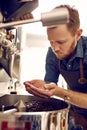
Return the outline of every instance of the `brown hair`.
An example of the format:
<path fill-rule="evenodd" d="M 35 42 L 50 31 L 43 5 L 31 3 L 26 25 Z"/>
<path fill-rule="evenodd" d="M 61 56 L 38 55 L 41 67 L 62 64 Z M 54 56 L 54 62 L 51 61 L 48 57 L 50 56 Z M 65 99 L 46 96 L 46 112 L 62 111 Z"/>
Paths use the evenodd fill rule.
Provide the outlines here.
<path fill-rule="evenodd" d="M 55 8 L 57 8 L 66 7 L 68 9 L 69 13 L 69 23 L 67 23 L 67 27 L 69 31 L 70 31 L 72 35 L 75 35 L 80 26 L 80 22 L 78 10 L 74 8 L 69 6 L 70 5 L 61 5 Z"/>

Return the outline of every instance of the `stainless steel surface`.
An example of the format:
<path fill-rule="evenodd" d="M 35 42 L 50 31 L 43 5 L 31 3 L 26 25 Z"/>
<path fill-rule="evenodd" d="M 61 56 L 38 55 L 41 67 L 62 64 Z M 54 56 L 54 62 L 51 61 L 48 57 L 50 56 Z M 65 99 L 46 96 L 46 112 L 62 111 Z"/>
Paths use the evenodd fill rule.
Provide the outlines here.
<path fill-rule="evenodd" d="M 4 21 L 5 23 L 9 21 L 13 21 L 14 19 L 19 18 L 19 17 L 25 15 L 23 14 L 28 14 L 32 12 L 32 11 L 38 7 L 38 0 L 34 0 L 30 1 L 30 0 L 24 2 L 23 0 L 23 2 L 19 0 L 14 0 L 6 1 L 0 0 L 0 11 L 3 17 L 3 21 L 2 22 Z"/>
<path fill-rule="evenodd" d="M 9 121 L 12 121 L 13 118 L 15 122 L 17 120 L 19 123 L 23 121 L 24 122 L 25 122 L 29 121 L 32 128 L 31 130 L 67 130 L 68 128 L 68 113 L 69 111 L 68 104 L 61 100 L 52 98 L 46 99 L 41 98 L 33 96 L 17 95 L 5 95 L 0 98 L 0 122 L 5 120 L 7 122 L 9 117 Z M 21 109 L 23 111 L 18 111 L 20 110 L 19 108 L 15 106 L 15 104 L 19 104 L 20 101 L 20 103 L 19 107 L 22 103 L 22 107 L 25 108 L 26 105 L 26 109 Z M 9 113 L 9 114 L 8 118 L 6 120 L 5 117 L 5 113 L 6 113 L 6 117 L 8 113 Z M 8 110 L 8 108 L 13 110 L 11 112 L 10 114 Z M 2 106 L 4 105 L 4 110 L 3 112 Z M 15 110 L 16 108 L 17 110 L 17 111 Z M 7 112 L 4 112 L 5 110 Z M 4 114 L 4 118 L 3 116 Z"/>
<path fill-rule="evenodd" d="M 28 19 L 26 20 L 17 21 L 13 22 L 3 23 L 0 24 L 0 28 L 4 28 L 9 27 L 15 26 L 13 27 L 17 26 L 30 23 L 39 22 L 41 20 L 39 19 L 36 20 L 32 19 Z"/>
<path fill-rule="evenodd" d="M 0 70 L 0 82 L 6 82 L 10 81 L 10 77 L 6 71 L 4 71 L 6 70 L 1 67 Z M 5 87 L 5 86 L 4 85 L 4 87 Z"/>
<path fill-rule="evenodd" d="M 19 121 L 26 121 L 24 122 L 29 121 L 31 123 L 32 129 L 30 130 L 68 130 L 68 110 L 66 109 L 62 109 L 58 111 L 41 112 L 37 112 L 23 113 L 15 113 L 14 116 L 15 114 L 15 119 L 17 118 L 18 120 Z M 18 118 L 16 117 L 20 117 Z"/>
<path fill-rule="evenodd" d="M 60 24 L 64 24 L 69 22 L 69 13 L 67 9 L 68 8 L 62 7 L 61 8 L 57 8 L 49 12 L 43 13 L 41 15 L 41 19 L 43 26 L 54 26 Z"/>
<path fill-rule="evenodd" d="M 20 80 L 20 56 L 21 58 L 19 50 L 17 47 L 16 39 L 18 39 L 18 37 L 17 32 L 14 37 L 14 35 L 10 35 L 10 33 L 8 36 L 9 29 L 11 33 L 13 28 L 14 29 L 12 26 L 14 23 L 18 24 L 18 22 L 11 22 L 16 20 L 15 19 L 19 18 L 20 19 L 20 17 L 26 14 L 30 14 L 31 17 L 32 14 L 31 13 L 37 6 L 38 8 L 38 0 L 26 1 L 24 2 L 16 0 L 5 1 L 1 0 L 0 3 L 0 25 L 2 29 L 0 29 L 0 73 L 1 79 L 0 77 L 0 82 L 9 82 L 10 80 L 10 78 Z M 23 25 L 23 21 L 20 20 L 20 22 L 22 22 Z M 15 40 L 12 39 L 14 38 Z M 21 42 L 20 45 L 21 47 Z"/>
<path fill-rule="evenodd" d="M 0 63 L 10 77 L 13 78 L 19 79 L 20 71 L 20 52 L 17 48 L 13 42 L 7 39 L 6 38 L 6 34 L 2 32 L 0 32 L 0 49 L 1 47 L 0 54 L 1 52 L 0 59 Z M 5 80 L 5 77 L 3 77 L 3 80 L 1 81 Z M 6 76 L 4 74 L 6 73 L 2 74 L 3 75 L 1 76 Z M 3 72 L 2 69 L 1 72 Z"/>
<path fill-rule="evenodd" d="M 21 25 L 24 24 L 32 23 L 36 22 L 40 22 L 41 21 L 43 26 L 52 26 L 60 24 L 63 24 L 69 22 L 69 13 L 67 9 L 63 7 L 62 7 L 58 9 L 56 9 L 54 10 L 49 12 L 43 13 L 41 13 L 41 19 L 32 19 L 19 21 L 4 23 L 0 24 L 0 28 L 4 28 L 8 27 Z"/>
<path fill-rule="evenodd" d="M 8 81 L 9 82 L 11 78 L 14 78 L 19 80 L 20 76 L 20 56 L 15 55 L 11 55 L 8 59 L 1 58 L 0 61 L 0 63 L 4 66 L 0 68 L 0 82 L 7 82 Z"/>

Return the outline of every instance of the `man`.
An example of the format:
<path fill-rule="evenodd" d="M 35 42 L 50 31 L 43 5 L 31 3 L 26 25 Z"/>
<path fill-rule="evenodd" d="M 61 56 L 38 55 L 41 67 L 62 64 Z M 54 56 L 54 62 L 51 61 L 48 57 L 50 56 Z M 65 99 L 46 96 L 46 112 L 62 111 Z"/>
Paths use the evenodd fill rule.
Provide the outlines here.
<path fill-rule="evenodd" d="M 36 80 L 28 81 L 24 82 L 26 89 L 29 93 L 46 98 L 53 96 L 57 96 L 64 99 L 65 101 L 70 103 L 71 104 L 71 109 L 77 114 L 79 114 L 79 120 L 80 118 L 81 122 L 78 122 L 78 119 L 76 120 L 77 124 L 79 123 L 83 126 L 83 130 L 86 130 L 87 128 L 86 122 L 87 120 L 87 37 L 81 36 L 82 34 L 83 29 L 80 29 L 80 24 L 79 15 L 77 10 L 67 5 L 62 5 L 67 8 L 69 12 L 69 23 L 65 24 L 61 24 L 54 27 L 48 27 L 47 29 L 47 33 L 48 39 L 50 42 L 51 46 L 48 50 L 47 56 L 46 59 L 46 73 L 44 81 L 40 80 Z M 68 87 L 68 89 L 67 90 L 57 85 L 59 74 L 61 74 L 64 78 L 67 83 Z M 56 8 L 60 8 L 62 6 L 60 6 Z M 72 112 L 71 115 L 74 115 Z"/>

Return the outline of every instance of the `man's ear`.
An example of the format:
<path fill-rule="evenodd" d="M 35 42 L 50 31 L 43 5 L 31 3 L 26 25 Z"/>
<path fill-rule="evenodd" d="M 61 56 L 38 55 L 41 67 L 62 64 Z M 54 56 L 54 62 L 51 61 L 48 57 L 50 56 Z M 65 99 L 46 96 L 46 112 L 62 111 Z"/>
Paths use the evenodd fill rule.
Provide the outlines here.
<path fill-rule="evenodd" d="M 81 29 L 80 28 L 77 32 L 77 40 L 79 40 L 82 34 L 83 30 Z"/>

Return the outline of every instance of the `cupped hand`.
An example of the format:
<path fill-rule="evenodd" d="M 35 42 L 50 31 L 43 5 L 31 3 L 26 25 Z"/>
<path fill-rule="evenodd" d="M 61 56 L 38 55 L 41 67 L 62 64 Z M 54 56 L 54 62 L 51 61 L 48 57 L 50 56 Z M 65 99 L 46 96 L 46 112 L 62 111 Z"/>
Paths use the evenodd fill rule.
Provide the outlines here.
<path fill-rule="evenodd" d="M 25 81 L 24 83 L 26 90 L 27 91 L 31 94 L 38 96 L 39 96 L 38 92 L 35 90 L 33 89 L 36 88 L 41 89 L 45 89 L 45 87 L 44 87 L 46 83 L 45 82 L 45 81 L 37 79 L 36 79 L 29 81 Z"/>
<path fill-rule="evenodd" d="M 46 84 L 45 81 L 37 79 L 36 79 L 29 81 L 25 81 L 24 84 L 26 88 L 27 86 L 27 88 L 31 86 L 32 85 L 38 88 L 43 88 L 44 90 L 44 85 Z"/>
<path fill-rule="evenodd" d="M 28 92 L 34 95 L 41 97 L 47 98 L 54 95 L 56 90 L 56 86 L 57 87 L 55 83 L 51 83 L 47 84 L 43 81 L 41 80 L 31 80 L 33 81 L 28 81 L 24 82 L 25 87 Z"/>

